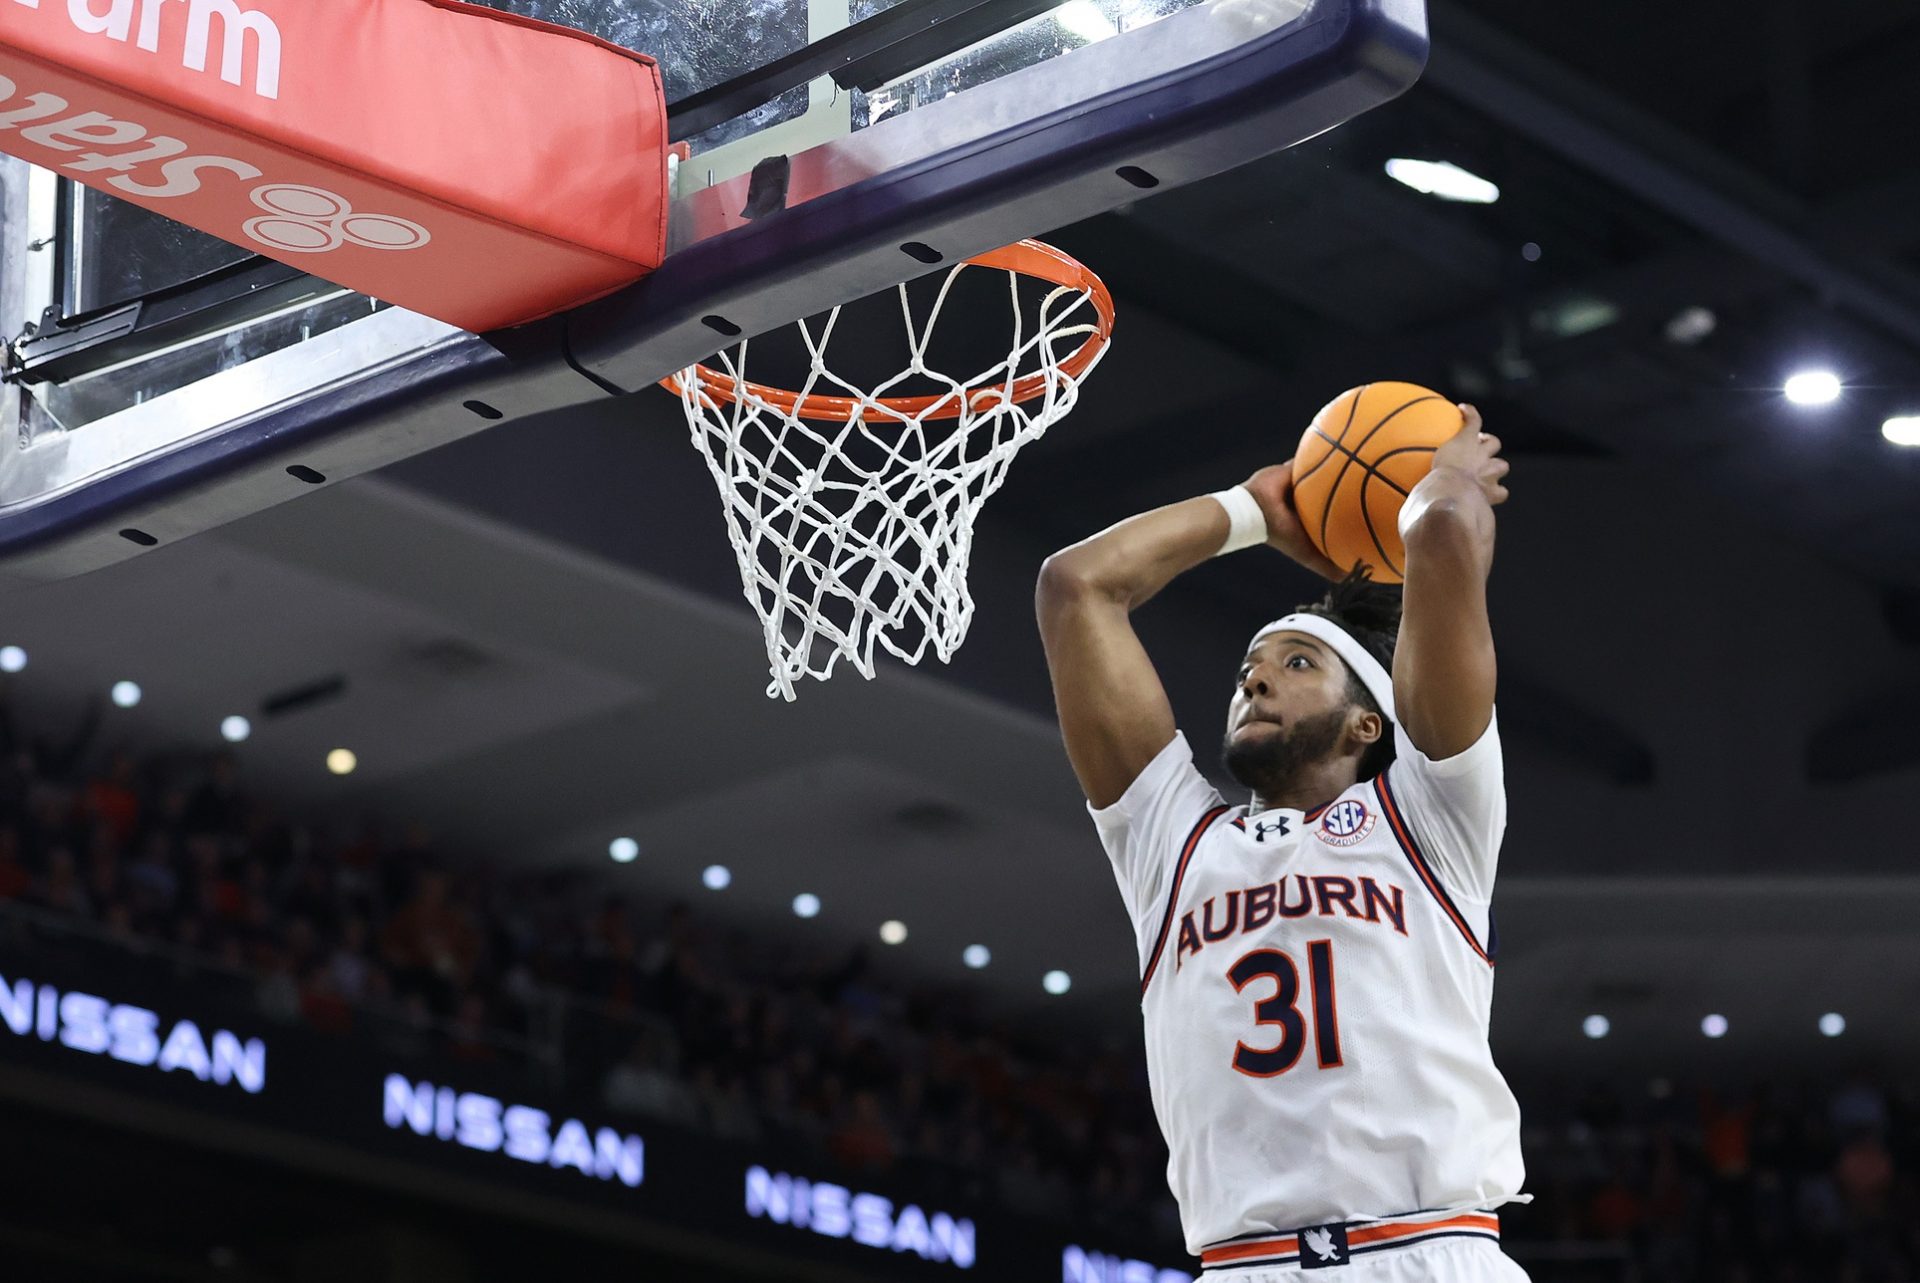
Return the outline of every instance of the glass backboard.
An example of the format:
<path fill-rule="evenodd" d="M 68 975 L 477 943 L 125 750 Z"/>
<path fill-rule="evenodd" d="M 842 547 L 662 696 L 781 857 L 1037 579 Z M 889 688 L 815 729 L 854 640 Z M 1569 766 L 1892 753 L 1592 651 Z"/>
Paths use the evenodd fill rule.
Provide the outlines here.
<path fill-rule="evenodd" d="M 1417 79 L 1428 49 L 1422 0 L 492 0 L 490 7 L 579 29 L 660 59 L 676 144 L 667 262 L 644 282 L 565 316 L 482 337 L 409 313 L 133 209 L 49 171 L 0 155 L 0 332 L 7 358 L 0 404 L 0 574 L 15 580 L 65 576 L 117 560 L 507 420 L 642 388 L 740 336 L 758 334 L 958 260 L 1211 175 L 1318 134 L 1394 97 Z M 305 0 L 250 0 L 258 14 Z"/>

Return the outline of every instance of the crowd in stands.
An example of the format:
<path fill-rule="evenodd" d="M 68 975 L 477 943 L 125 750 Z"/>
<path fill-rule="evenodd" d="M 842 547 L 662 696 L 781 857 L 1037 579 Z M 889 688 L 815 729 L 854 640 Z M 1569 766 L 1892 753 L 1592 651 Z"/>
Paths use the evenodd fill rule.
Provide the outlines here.
<path fill-rule="evenodd" d="M 1836 1082 L 1760 1082 L 1737 1091 L 1656 1080 L 1627 1092 L 1600 1086 L 1560 1094 L 1578 1103 L 1535 1105 L 1525 1136 L 1529 1186 L 1537 1199 L 1522 1221 L 1529 1236 L 1543 1241 L 1618 1245 L 1634 1279 L 1712 1283 L 1912 1283 L 1920 1278 L 1920 1080 L 1861 1071 Z M 1535 1279 L 1558 1277 L 1549 1270 L 1535 1269 Z"/>
<path fill-rule="evenodd" d="M 830 1156 L 844 1168 L 1024 1210 L 1179 1241 L 1138 1050 L 1045 1036 L 985 1017 L 965 988 L 931 988 L 889 976 L 861 949 L 843 956 L 702 921 L 686 904 L 636 904 L 598 872 L 526 872 L 437 852 L 422 832 L 364 824 L 345 834 L 294 818 L 248 792 L 235 757 L 93 751 L 94 718 L 65 741 L 23 734 L 0 697 L 0 898 L 131 944 L 195 957 L 243 984 L 261 1016 L 474 1062 L 537 1063 L 604 1107 L 741 1140 L 776 1140 Z M 1588 1089 L 1575 1107 L 1523 1098 L 1532 1207 L 1508 1209 L 1507 1242 L 1540 1279 L 1628 1279 L 1693 1283 L 1920 1282 L 1920 1100 L 1915 1084 L 1858 1077 L 1840 1084 L 1738 1093 Z"/>

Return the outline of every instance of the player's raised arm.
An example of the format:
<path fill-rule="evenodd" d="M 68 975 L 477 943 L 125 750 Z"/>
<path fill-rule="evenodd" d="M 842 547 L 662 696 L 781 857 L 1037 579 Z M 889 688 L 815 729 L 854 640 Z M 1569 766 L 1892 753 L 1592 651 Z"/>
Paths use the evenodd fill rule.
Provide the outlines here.
<path fill-rule="evenodd" d="M 1496 660 L 1486 601 L 1486 586 L 1496 540 L 1493 507 L 1508 498 L 1502 481 L 1510 465 L 1499 457 L 1500 441 L 1482 430 L 1478 411 L 1463 405 L 1466 421 L 1461 431 L 1435 451 L 1431 472 L 1415 486 L 1401 512 L 1400 525 L 1406 551 L 1404 603 L 1393 669 L 1394 695 L 1400 725 L 1425 756 L 1437 760 L 1451 757 L 1474 745 L 1490 723 L 1496 686 Z"/>
<path fill-rule="evenodd" d="M 1179 575 L 1217 554 L 1264 541 L 1329 579 L 1339 573 L 1307 540 L 1291 504 L 1291 464 L 1262 469 L 1240 488 L 1177 503 L 1136 516 L 1049 557 L 1040 571 L 1036 608 L 1068 756 L 1088 799 L 1097 809 L 1111 805 L 1176 733 L 1173 713 L 1157 673 L 1131 625 L 1129 615 Z"/>

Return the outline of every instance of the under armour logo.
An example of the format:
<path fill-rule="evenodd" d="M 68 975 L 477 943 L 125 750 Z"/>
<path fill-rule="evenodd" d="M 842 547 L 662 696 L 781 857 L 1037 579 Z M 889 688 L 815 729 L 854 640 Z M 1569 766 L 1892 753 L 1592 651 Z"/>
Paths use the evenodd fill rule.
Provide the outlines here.
<path fill-rule="evenodd" d="M 1287 817 L 1283 816 L 1273 821 L 1256 821 L 1254 828 L 1256 842 L 1264 842 L 1265 836 L 1270 832 L 1283 836 L 1287 835 L 1289 831 L 1289 821 Z"/>
<path fill-rule="evenodd" d="M 1343 1224 L 1304 1230 L 1300 1235 L 1302 1249 L 1299 1262 L 1302 1269 L 1319 1269 L 1347 1264 L 1349 1258 L 1346 1230 Z"/>

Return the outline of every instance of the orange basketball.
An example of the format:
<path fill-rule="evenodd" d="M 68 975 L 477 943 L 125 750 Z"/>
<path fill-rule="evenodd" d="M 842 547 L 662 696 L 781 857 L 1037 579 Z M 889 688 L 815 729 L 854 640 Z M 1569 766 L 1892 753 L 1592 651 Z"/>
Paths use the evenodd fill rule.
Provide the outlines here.
<path fill-rule="evenodd" d="M 1409 491 L 1430 471 L 1434 449 L 1461 430 L 1465 419 L 1456 404 L 1427 388 L 1404 382 L 1377 382 L 1347 391 L 1322 409 L 1303 434 L 1293 464 L 1295 506 L 1314 545 L 1343 570 L 1365 562 L 1377 582 L 1398 583 L 1404 579 L 1404 549 L 1396 522 Z"/>

